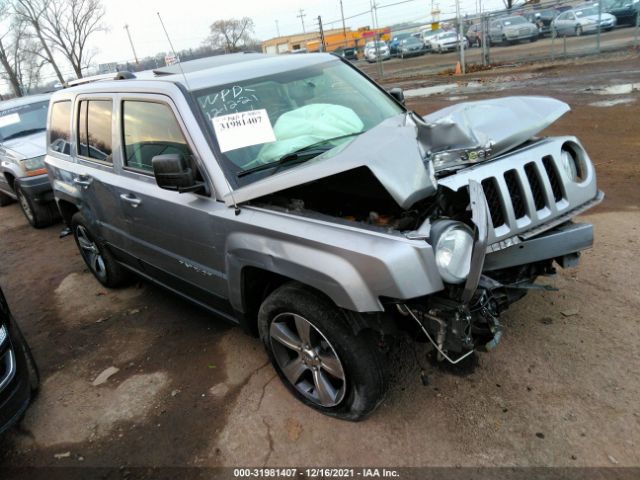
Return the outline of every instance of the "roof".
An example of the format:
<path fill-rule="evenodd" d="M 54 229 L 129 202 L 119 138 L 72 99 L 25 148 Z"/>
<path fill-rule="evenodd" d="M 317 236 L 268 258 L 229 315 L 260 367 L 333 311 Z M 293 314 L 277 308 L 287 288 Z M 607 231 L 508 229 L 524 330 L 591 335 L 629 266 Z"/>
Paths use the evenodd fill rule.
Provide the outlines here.
<path fill-rule="evenodd" d="M 51 96 L 51 92 L 46 94 L 30 95 L 31 96 L 20 97 L 0 102 L 0 111 L 21 106 L 39 102 L 44 101 L 48 101 Z"/>
<path fill-rule="evenodd" d="M 142 88 L 149 86 L 149 82 L 161 82 L 179 84 L 192 91 L 220 85 L 226 85 L 251 79 L 312 66 L 331 61 L 341 62 L 335 55 L 324 53 L 318 53 L 295 55 L 270 55 L 254 53 L 238 53 L 204 58 L 162 68 L 135 73 L 135 78 L 118 80 L 112 76 L 110 80 L 106 80 L 101 76 L 94 81 L 71 87 L 62 91 L 77 91 L 78 89 L 96 91 L 122 91 L 123 86 Z"/>

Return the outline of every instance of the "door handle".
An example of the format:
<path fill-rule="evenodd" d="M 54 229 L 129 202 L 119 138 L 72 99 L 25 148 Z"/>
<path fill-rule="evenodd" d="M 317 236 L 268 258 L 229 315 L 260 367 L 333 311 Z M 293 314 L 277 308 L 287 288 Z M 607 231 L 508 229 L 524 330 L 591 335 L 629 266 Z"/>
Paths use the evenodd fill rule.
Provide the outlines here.
<path fill-rule="evenodd" d="M 142 202 L 140 199 L 135 196 L 131 194 L 121 194 L 120 197 L 122 200 L 130 204 L 133 208 L 137 208 Z"/>
<path fill-rule="evenodd" d="M 84 189 L 88 188 L 91 184 L 93 180 L 91 177 L 83 175 L 76 177 L 73 180 L 75 184 L 79 185 Z"/>

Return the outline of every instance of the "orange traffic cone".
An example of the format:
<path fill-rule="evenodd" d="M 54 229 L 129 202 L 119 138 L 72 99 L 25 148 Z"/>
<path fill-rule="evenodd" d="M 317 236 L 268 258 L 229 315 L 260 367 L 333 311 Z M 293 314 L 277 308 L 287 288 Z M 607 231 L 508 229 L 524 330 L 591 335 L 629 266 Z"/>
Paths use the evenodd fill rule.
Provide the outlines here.
<path fill-rule="evenodd" d="M 454 75 L 462 75 L 461 66 L 460 62 L 457 62 L 454 72 Z"/>

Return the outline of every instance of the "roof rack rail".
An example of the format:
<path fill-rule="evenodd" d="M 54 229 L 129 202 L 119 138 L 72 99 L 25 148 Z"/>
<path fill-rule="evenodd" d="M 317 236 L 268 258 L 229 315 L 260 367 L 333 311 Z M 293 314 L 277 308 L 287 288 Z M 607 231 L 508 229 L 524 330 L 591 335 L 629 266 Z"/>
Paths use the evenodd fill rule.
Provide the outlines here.
<path fill-rule="evenodd" d="M 122 80 L 135 79 L 136 77 L 132 72 L 126 71 L 121 71 L 114 73 L 110 73 L 81 78 L 76 80 L 69 81 L 64 84 L 64 88 L 68 88 L 70 87 L 84 84 L 98 81 L 113 80 Z"/>

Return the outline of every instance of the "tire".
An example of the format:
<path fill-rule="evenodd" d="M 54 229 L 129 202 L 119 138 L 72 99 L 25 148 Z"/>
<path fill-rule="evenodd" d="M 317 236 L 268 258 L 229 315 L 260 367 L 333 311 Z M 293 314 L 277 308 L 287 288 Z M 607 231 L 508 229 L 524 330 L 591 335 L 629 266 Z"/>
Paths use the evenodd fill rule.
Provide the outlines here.
<path fill-rule="evenodd" d="M 363 419 L 375 409 L 383 399 L 387 386 L 385 359 L 373 335 L 367 330 L 354 334 L 348 323 L 344 312 L 322 295 L 295 282 L 283 285 L 270 294 L 261 306 L 258 316 L 259 334 L 271 361 L 280 378 L 291 393 L 303 403 L 324 414 L 344 420 L 355 421 Z"/>
<path fill-rule="evenodd" d="M 71 224 L 71 228 L 77 245 L 81 255 L 87 266 L 96 279 L 104 286 L 110 288 L 114 288 L 124 285 L 129 277 L 129 272 L 117 262 L 108 249 L 102 242 L 98 240 L 96 235 L 92 233 L 88 223 L 81 213 L 78 212 L 72 216 Z"/>
<path fill-rule="evenodd" d="M 0 193 L 0 207 L 2 207 L 6 206 L 10 204 L 14 201 L 13 198 L 12 198 L 5 194 L 1 192 Z"/>
<path fill-rule="evenodd" d="M 36 202 L 23 192 L 20 186 L 16 185 L 16 197 L 21 210 L 30 224 L 35 228 L 43 228 L 51 225 L 57 221 L 60 217 L 55 203 L 53 202 L 42 204 Z"/>
<path fill-rule="evenodd" d="M 577 26 L 575 30 L 575 35 L 578 37 L 582 36 L 583 32 L 583 30 L 581 26 Z"/>

